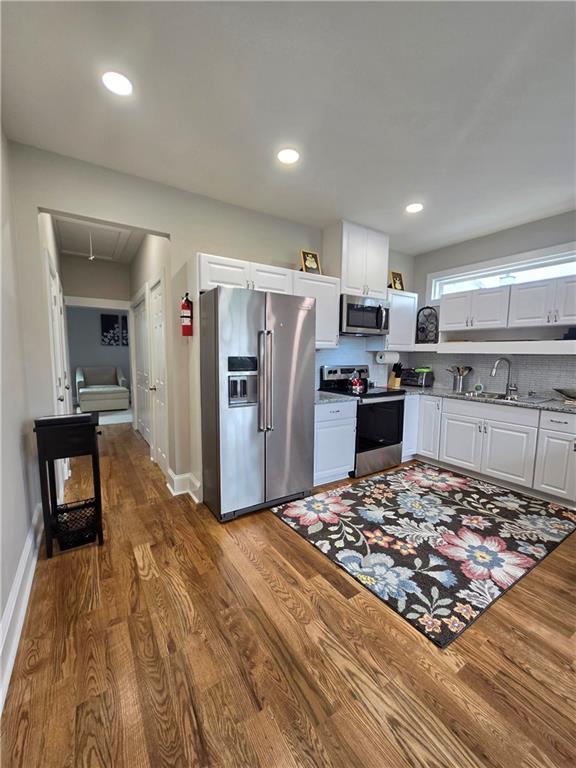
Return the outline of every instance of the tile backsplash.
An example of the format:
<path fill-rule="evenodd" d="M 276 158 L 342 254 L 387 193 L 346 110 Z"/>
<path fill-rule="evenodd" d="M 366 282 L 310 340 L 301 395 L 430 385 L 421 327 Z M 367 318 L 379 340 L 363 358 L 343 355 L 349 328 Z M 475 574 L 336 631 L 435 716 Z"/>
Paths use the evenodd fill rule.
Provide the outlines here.
<path fill-rule="evenodd" d="M 374 353 L 366 351 L 366 339 L 362 337 L 346 336 L 341 336 L 338 348 L 317 350 L 316 355 L 316 389 L 319 385 L 319 372 L 322 365 L 349 365 L 361 364 L 370 366 L 370 377 L 377 385 L 386 385 L 388 366 L 376 364 Z"/>
<path fill-rule="evenodd" d="M 401 362 L 406 367 L 418 367 L 429 366 L 433 369 L 437 386 L 451 388 L 453 377 L 446 369 L 453 365 L 470 366 L 474 369 L 465 379 L 465 390 L 471 390 L 478 381 L 489 391 L 504 391 L 506 385 L 507 367 L 504 363 L 500 365 L 494 378 L 489 377 L 493 364 L 499 355 L 468 355 L 415 353 L 400 353 Z M 508 355 L 511 365 L 511 383 L 518 386 L 520 393 L 526 393 L 530 390 L 540 393 L 549 393 L 556 387 L 576 387 L 576 356 L 516 355 Z"/>

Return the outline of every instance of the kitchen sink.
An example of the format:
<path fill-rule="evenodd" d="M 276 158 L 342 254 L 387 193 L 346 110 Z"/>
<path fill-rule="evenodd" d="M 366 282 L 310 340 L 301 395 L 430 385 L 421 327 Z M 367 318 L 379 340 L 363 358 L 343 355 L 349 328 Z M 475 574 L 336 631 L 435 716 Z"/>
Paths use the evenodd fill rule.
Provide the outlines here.
<path fill-rule="evenodd" d="M 463 393 L 471 399 L 476 399 L 481 400 L 486 399 L 505 400 L 512 401 L 517 398 L 511 396 L 507 396 L 503 393 L 486 392 L 485 391 L 481 393 L 470 392 Z"/>

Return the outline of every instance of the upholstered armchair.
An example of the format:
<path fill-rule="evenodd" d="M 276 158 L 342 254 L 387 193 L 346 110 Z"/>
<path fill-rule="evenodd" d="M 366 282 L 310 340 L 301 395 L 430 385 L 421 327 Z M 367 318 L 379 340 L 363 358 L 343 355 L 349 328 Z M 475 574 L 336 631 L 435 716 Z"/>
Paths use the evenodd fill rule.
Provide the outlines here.
<path fill-rule="evenodd" d="M 130 394 L 127 380 L 121 368 L 112 366 L 108 367 L 77 367 L 76 372 L 76 388 L 79 407 L 82 412 L 117 410 L 129 409 Z"/>

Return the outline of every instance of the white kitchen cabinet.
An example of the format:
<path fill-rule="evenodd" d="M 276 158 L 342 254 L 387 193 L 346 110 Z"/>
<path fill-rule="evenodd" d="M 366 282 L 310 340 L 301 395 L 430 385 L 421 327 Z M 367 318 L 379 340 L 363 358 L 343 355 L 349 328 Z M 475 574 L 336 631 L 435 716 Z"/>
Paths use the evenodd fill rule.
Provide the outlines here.
<path fill-rule="evenodd" d="M 293 291 L 294 295 L 316 298 L 316 348 L 333 348 L 338 346 L 339 338 L 339 310 L 340 280 L 336 278 L 302 272 L 294 272 L 293 281 Z"/>
<path fill-rule="evenodd" d="M 410 459 L 413 455 L 417 453 L 418 445 L 418 432 L 419 408 L 421 397 L 420 395 L 409 395 L 405 397 L 404 406 L 403 438 L 402 445 L 402 462 Z"/>
<path fill-rule="evenodd" d="M 356 422 L 356 401 L 351 402 L 329 402 L 316 404 L 315 409 L 314 483 L 315 486 L 347 478 L 355 466 Z"/>
<path fill-rule="evenodd" d="M 570 325 L 576 323 L 576 275 L 563 278 L 538 281 L 511 286 L 509 317 L 508 322 L 508 327 L 525 327 L 555 325 Z"/>
<path fill-rule="evenodd" d="M 554 315 L 554 320 L 556 324 L 567 324 L 572 325 L 576 324 L 576 276 L 571 276 L 562 278 L 556 280 Z"/>
<path fill-rule="evenodd" d="M 198 255 L 199 261 L 199 291 L 206 291 L 218 286 L 222 286 L 248 288 L 250 279 L 250 262 L 242 260 L 229 258 L 210 254 L 201 253 Z"/>
<path fill-rule="evenodd" d="M 555 280 L 543 280 L 511 286 L 508 327 L 519 327 L 542 326 L 550 323 L 556 292 Z"/>
<path fill-rule="evenodd" d="M 442 399 L 437 397 L 420 395 L 418 426 L 417 454 L 431 458 L 438 459 L 441 425 Z"/>
<path fill-rule="evenodd" d="M 474 329 L 491 328 L 507 328 L 509 298 L 510 290 L 510 286 L 501 286 L 496 288 L 479 290 L 471 292 L 470 327 Z"/>
<path fill-rule="evenodd" d="M 293 294 L 293 279 L 294 271 L 285 268 L 263 264 L 249 262 L 250 270 L 249 278 L 250 282 L 249 287 L 255 290 L 266 291 L 289 294 Z"/>
<path fill-rule="evenodd" d="M 576 435 L 547 429 L 539 429 L 534 482 L 533 487 L 538 490 L 564 498 L 572 502 L 576 501 Z"/>
<path fill-rule="evenodd" d="M 481 466 L 482 454 L 483 422 L 477 417 L 458 414 L 443 413 L 441 421 L 441 431 L 439 455 L 440 460 L 466 469 L 479 471 Z"/>
<path fill-rule="evenodd" d="M 341 293 L 353 295 L 367 295 L 377 298 L 387 298 L 389 247 L 389 237 L 383 233 L 344 220 L 330 228 L 325 234 L 323 241 L 323 250 L 327 261 L 340 266 L 341 272 Z"/>
<path fill-rule="evenodd" d="M 389 289 L 388 293 L 390 304 L 388 342 L 387 346 L 388 350 L 403 349 L 407 347 L 412 347 L 415 343 L 418 294 Z"/>
<path fill-rule="evenodd" d="M 497 288 L 455 293 L 442 296 L 440 303 L 440 319 L 439 328 L 443 331 L 474 329 L 503 328 L 507 327 L 510 286 L 502 286 Z"/>
<path fill-rule="evenodd" d="M 536 450 L 537 435 L 538 429 L 534 427 L 505 422 L 486 420 L 483 426 L 483 438 L 481 472 L 500 479 L 520 485 L 532 487 Z"/>

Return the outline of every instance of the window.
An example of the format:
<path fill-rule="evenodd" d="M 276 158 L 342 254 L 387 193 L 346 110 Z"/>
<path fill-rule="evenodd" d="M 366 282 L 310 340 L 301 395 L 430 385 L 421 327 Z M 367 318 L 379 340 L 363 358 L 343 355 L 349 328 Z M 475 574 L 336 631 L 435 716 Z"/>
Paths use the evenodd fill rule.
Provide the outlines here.
<path fill-rule="evenodd" d="M 428 278 L 428 294 L 432 301 L 441 299 L 442 295 L 463 291 L 469 291 L 576 275 L 576 244 L 572 243 L 567 246 L 558 247 L 528 254 L 523 254 L 503 260 L 499 260 L 452 270 L 430 274 Z"/>

